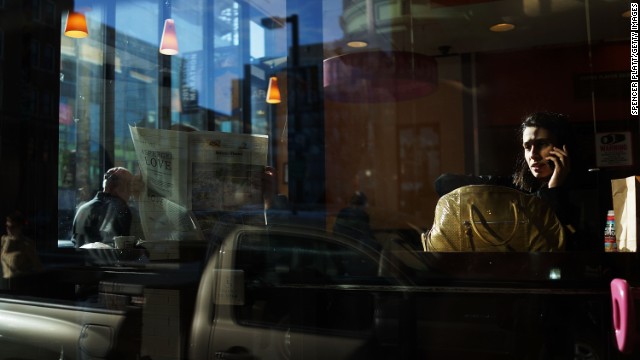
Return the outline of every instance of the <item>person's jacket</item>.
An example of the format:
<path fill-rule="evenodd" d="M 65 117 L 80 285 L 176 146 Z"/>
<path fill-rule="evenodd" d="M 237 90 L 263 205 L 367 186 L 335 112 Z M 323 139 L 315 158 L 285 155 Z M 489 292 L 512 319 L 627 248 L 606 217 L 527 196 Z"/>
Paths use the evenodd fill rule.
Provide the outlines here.
<path fill-rule="evenodd" d="M 118 197 L 104 192 L 98 192 L 94 198 L 81 206 L 78 210 L 74 219 L 72 231 L 73 235 L 72 240 L 77 248 L 85 244 L 96 242 L 111 244 L 114 236 L 126 236 L 130 235 L 130 231 L 132 218 L 131 212 L 125 201 Z"/>

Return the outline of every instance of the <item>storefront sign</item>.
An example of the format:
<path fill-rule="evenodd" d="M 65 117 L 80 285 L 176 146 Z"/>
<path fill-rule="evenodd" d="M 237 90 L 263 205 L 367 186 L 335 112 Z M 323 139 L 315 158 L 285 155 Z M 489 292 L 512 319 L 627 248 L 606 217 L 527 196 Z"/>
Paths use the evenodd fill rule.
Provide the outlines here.
<path fill-rule="evenodd" d="M 200 83 L 201 75 L 202 64 L 200 59 L 202 55 L 197 52 L 183 54 L 183 62 L 181 62 L 183 79 L 181 79 L 180 90 L 181 109 L 183 113 L 197 113 L 199 109 L 199 89 L 203 85 Z"/>
<path fill-rule="evenodd" d="M 628 166 L 633 165 L 633 148 L 630 132 L 614 132 L 610 133 L 596 133 L 596 158 L 598 167 L 605 167 Z"/>

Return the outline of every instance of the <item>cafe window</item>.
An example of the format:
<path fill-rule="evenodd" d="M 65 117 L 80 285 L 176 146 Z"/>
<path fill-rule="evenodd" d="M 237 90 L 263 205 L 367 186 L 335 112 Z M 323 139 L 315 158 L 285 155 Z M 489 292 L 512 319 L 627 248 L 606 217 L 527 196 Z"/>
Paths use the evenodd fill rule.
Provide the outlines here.
<path fill-rule="evenodd" d="M 573 151 L 575 171 L 583 174 L 578 185 L 588 191 L 596 188 L 596 180 L 586 170 L 596 167 L 594 138 L 599 132 L 623 130 L 630 125 L 628 93 L 619 91 L 628 81 L 628 57 L 623 55 L 629 46 L 624 3 L 574 4 L 548 8 L 532 3 L 505 2 L 462 5 L 452 2 L 425 4 L 413 1 L 386 1 L 324 2 L 313 5 L 291 2 L 218 1 L 198 2 L 177 0 L 161 2 L 145 1 L 107 3 L 87 1 L 75 4 L 76 9 L 84 8 L 89 37 L 77 39 L 61 34 L 60 71 L 58 180 L 60 217 L 70 218 L 77 205 L 90 199 L 101 184 L 101 175 L 108 167 L 121 166 L 137 171 L 139 165 L 129 127 L 169 129 L 179 123 L 204 131 L 269 135 L 268 164 L 287 174 L 287 182 L 279 179 L 276 190 L 301 207 L 319 207 L 326 211 L 326 225 L 329 229 L 354 191 L 366 194 L 373 229 L 410 230 L 412 225 L 429 228 L 438 196 L 433 190 L 434 179 L 445 172 L 510 175 L 519 145 L 514 128 L 525 113 L 542 109 L 571 114 L 580 139 L 580 151 Z M 175 31 L 177 55 L 164 55 L 159 52 L 169 19 Z M 32 39 L 31 62 L 50 64 L 48 48 Z M 276 106 L 265 101 L 271 77 L 277 80 L 284 99 Z M 34 2 L 34 16 L 42 12 L 42 2 Z M 601 207 L 585 203 L 593 209 L 603 219 Z M 68 221 L 58 236 L 69 235 Z M 66 16 L 61 17 L 61 30 L 66 26 Z M 489 14 L 502 10 L 502 17 Z"/>
<path fill-rule="evenodd" d="M 341 210 L 349 207 L 353 195 L 364 194 L 370 229 L 382 244 L 390 233 L 421 249 L 420 234 L 431 227 L 438 198 L 433 182 L 443 173 L 510 177 L 522 145 L 516 129 L 524 115 L 541 110 L 569 114 L 576 146 L 571 152 L 574 200 L 578 214 L 598 242 L 610 207 L 609 180 L 638 173 L 638 124 L 632 106 L 631 36 L 629 3 L 622 0 L 601 2 L 473 1 L 362 0 L 354 1 L 168 0 L 104 1 L 82 0 L 69 4 L 48 0 L 34 0 L 18 4 L 2 2 L 2 31 L 0 35 L 0 58 L 4 71 L 2 77 L 3 146 L 19 145 L 25 179 L 38 179 L 40 183 L 7 187 L 5 212 L 21 203 L 38 219 L 37 227 L 48 244 L 71 240 L 71 226 L 77 207 L 90 200 L 102 186 L 102 174 L 111 167 L 122 166 L 139 175 L 144 169 L 130 129 L 182 129 L 266 137 L 263 165 L 274 169 L 271 185 L 291 209 L 321 219 L 320 225 L 331 232 Z M 80 14 L 85 21 L 87 36 L 78 38 L 64 35 L 71 14 Z M 595 144 L 610 135 L 624 136 L 627 147 L 616 154 Z M 175 33 L 175 52 L 160 53 L 164 37 Z M 270 84 L 278 84 L 280 102 L 266 102 Z M 47 121 L 57 124 L 57 134 L 45 131 Z M 192 212 L 192 198 L 179 205 Z M 175 187 L 191 191 L 188 182 Z"/>
<path fill-rule="evenodd" d="M 227 305 L 240 326 L 286 329 L 289 324 L 301 333 L 318 326 L 320 335 L 346 335 L 361 341 L 399 316 L 449 328 L 431 340 L 443 340 L 446 355 L 459 344 L 450 343 L 470 321 L 480 324 L 473 346 L 507 354 L 517 342 L 483 342 L 504 335 L 503 328 L 539 334 L 559 323 L 572 323 L 574 310 L 602 336 L 608 328 L 608 277 L 628 272 L 635 281 L 635 254 L 605 254 L 604 232 L 608 211 L 613 209 L 611 180 L 640 174 L 640 125 L 637 114 L 637 13 L 628 0 L 73 0 L 0 1 L 0 216 L 21 210 L 28 220 L 25 233 L 33 239 L 46 269 L 89 268 L 90 283 L 99 275 L 127 274 L 130 280 L 159 269 L 179 272 L 180 278 L 202 271 L 205 255 L 217 254 L 237 225 L 257 226 L 270 236 L 240 239 L 238 257 L 211 265 L 244 276 L 246 303 Z M 519 127 L 525 115 L 542 111 L 567 114 L 575 141 L 568 150 L 571 164 L 567 197 L 576 243 L 549 253 L 497 253 L 513 246 L 482 254 L 474 249 L 449 254 L 425 251 L 422 235 L 431 230 L 442 193 L 436 182 L 444 174 L 482 176 L 511 181 L 520 157 L 525 154 Z M 73 225 L 77 211 L 101 190 L 106 170 L 116 167 L 128 168 L 135 176 L 127 203 L 133 219 L 128 232 L 143 243 L 134 252 L 75 249 Z M 66 276 L 65 298 L 96 289 Z M 449 226 L 460 242 L 469 239 L 471 222 Z M 566 309 L 545 314 L 547 299 L 567 298 Z M 558 328 L 537 339 L 542 343 L 558 334 L 573 338 L 573 329 Z M 114 234 L 106 232 L 105 240 L 88 242 L 89 247 L 115 247 Z M 540 159 L 526 168 L 529 174 L 553 166 Z M 512 316 L 503 308 L 523 304 L 524 317 Z M 194 305 L 196 281 L 184 286 L 193 292 L 180 303 Z M 507 302 L 493 301 L 496 287 L 509 293 Z M 274 232 L 277 227 L 296 229 L 295 236 Z M 533 328 L 530 321 L 558 319 Z M 575 307 L 574 294 L 589 298 Z M 412 305 L 425 313 L 408 316 Z M 401 330 L 397 339 L 415 342 Z M 594 300 L 594 311 L 583 311 Z M 282 323 L 291 309 L 295 316 Z"/>

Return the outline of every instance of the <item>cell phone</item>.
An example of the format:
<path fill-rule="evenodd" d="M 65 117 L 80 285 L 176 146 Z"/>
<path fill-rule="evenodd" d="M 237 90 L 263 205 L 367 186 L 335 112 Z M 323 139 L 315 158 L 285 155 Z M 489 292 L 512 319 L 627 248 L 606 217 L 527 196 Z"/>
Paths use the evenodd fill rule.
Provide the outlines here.
<path fill-rule="evenodd" d="M 549 159 L 548 164 L 551 170 L 555 170 L 555 166 L 556 166 L 555 162 Z M 564 145 L 557 146 L 554 144 L 552 144 L 552 147 L 556 147 L 562 149 Z M 555 156 L 553 155 L 552 155 L 550 156 Z"/>
<path fill-rule="evenodd" d="M 547 163 L 551 170 L 554 170 L 556 165 L 554 164 L 556 163 L 551 160 L 550 159 Z"/>

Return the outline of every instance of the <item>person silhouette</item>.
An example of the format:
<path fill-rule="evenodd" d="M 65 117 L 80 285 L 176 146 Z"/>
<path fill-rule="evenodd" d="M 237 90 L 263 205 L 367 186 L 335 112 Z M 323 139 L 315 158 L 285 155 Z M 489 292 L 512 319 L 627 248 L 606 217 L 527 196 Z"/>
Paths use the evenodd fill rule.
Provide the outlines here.
<path fill-rule="evenodd" d="M 95 197 L 80 207 L 76 213 L 72 228 L 72 240 L 77 248 L 89 243 L 100 242 L 113 245 L 113 236 L 126 236 L 130 235 L 132 219 L 132 214 L 128 202 L 132 190 L 131 188 L 134 177 L 128 169 L 121 167 L 110 168 L 104 175 L 103 184 L 103 190 L 98 192 Z"/>
<path fill-rule="evenodd" d="M 4 279 L 11 279 L 25 275 L 35 273 L 42 270 L 42 264 L 39 259 L 34 241 L 22 233 L 27 220 L 20 211 L 16 211 L 6 217 L 6 222 L 5 222 L 7 234 L 2 236 L 0 242 L 2 269 L 2 274 Z"/>
<path fill-rule="evenodd" d="M 377 243 L 373 235 L 370 225 L 370 217 L 365 209 L 367 205 L 367 198 L 365 194 L 357 190 L 352 196 L 348 207 L 341 209 L 336 218 L 336 221 L 333 228 L 333 233 L 352 238 L 371 246 L 377 247 Z"/>

